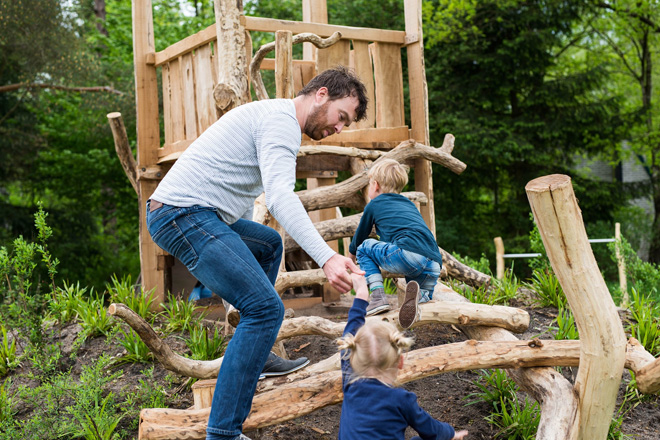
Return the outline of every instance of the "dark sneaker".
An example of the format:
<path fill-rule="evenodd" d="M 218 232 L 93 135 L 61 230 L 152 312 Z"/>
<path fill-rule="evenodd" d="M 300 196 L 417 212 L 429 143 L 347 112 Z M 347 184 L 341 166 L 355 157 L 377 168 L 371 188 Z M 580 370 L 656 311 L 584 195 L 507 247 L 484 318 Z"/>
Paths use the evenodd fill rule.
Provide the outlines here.
<path fill-rule="evenodd" d="M 285 375 L 294 372 L 308 365 L 310 361 L 305 356 L 295 360 L 286 360 L 277 356 L 271 351 L 261 374 L 267 377 Z"/>
<path fill-rule="evenodd" d="M 410 281 L 406 287 L 406 292 L 404 301 L 399 311 L 399 323 L 402 328 L 407 329 L 411 327 L 413 323 L 419 319 L 419 309 L 418 305 L 420 288 L 416 281 Z"/>
<path fill-rule="evenodd" d="M 234 306 L 230 304 L 225 300 L 223 298 L 223 304 L 225 308 L 227 319 L 230 325 L 231 325 L 235 328 L 237 327 L 240 321 L 240 314 L 238 310 Z"/>
<path fill-rule="evenodd" d="M 366 315 L 369 316 L 377 314 L 383 313 L 390 310 L 391 308 L 383 288 L 374 290 L 371 294 L 369 304 L 366 310 Z"/>

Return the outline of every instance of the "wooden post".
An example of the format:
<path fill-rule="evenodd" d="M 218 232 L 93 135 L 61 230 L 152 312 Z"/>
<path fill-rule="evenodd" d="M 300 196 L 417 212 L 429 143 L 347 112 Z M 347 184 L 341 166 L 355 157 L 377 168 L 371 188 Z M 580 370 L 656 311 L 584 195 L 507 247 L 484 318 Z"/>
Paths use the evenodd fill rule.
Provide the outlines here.
<path fill-rule="evenodd" d="M 582 217 L 573 190 L 570 177 L 563 175 L 550 175 L 535 179 L 527 184 L 526 190 L 534 216 L 554 272 L 559 280 L 574 314 L 581 341 L 580 366 L 574 389 L 579 398 L 578 415 L 574 423 L 575 439 L 592 440 L 606 439 L 616 400 L 626 356 L 626 340 L 621 322 L 610 294 L 599 270 L 586 234 Z"/>
<path fill-rule="evenodd" d="M 158 159 L 158 148 L 160 147 L 158 90 L 156 72 L 156 67 L 148 60 L 154 56 L 155 50 L 152 9 L 151 0 L 134 0 L 132 4 L 133 22 L 133 38 L 135 73 L 136 88 L 137 126 L 137 157 L 138 173 L 157 163 Z M 139 238 L 142 280 L 145 293 L 155 289 L 155 307 L 165 302 L 166 280 L 169 268 L 165 267 L 158 268 L 158 258 L 165 254 L 152 240 L 146 226 L 146 202 L 157 187 L 158 182 L 154 180 L 148 180 L 138 175 L 138 183 L 139 191 L 138 195 L 140 224 L 139 231 Z"/>
<path fill-rule="evenodd" d="M 292 31 L 283 30 L 276 32 L 275 61 L 275 70 L 276 98 L 293 99 L 294 95 L 293 84 L 293 72 L 292 49 Z"/>
<path fill-rule="evenodd" d="M 501 280 L 504 276 L 505 269 L 504 256 L 504 246 L 503 241 L 501 237 L 495 237 L 494 240 L 496 252 L 496 278 Z"/>
<path fill-rule="evenodd" d="M 116 112 L 106 114 L 113 134 L 115 149 L 121 164 L 129 180 L 135 191 L 139 194 L 139 191 L 137 181 L 137 164 L 130 147 L 126 131 L 121 114 L 122 113 Z"/>
<path fill-rule="evenodd" d="M 422 23 L 422 0 L 404 0 L 406 41 L 407 41 L 408 79 L 410 102 L 411 135 L 416 141 L 426 145 L 430 145 L 427 84 L 426 80 L 424 62 Z M 425 193 L 428 199 L 428 203 L 422 207 L 421 213 L 427 225 L 435 237 L 435 221 L 431 163 L 424 159 L 416 159 L 415 164 L 415 190 Z"/>
<path fill-rule="evenodd" d="M 242 104 L 249 102 L 248 59 L 247 60 L 245 29 L 240 20 L 242 12 L 242 0 L 214 0 L 215 10 L 217 39 L 216 56 L 218 63 L 218 84 L 215 89 L 214 94 L 216 105 L 221 115 Z"/>
<path fill-rule="evenodd" d="M 625 261 L 622 254 L 621 249 L 621 238 L 620 223 L 616 221 L 615 226 L 615 246 L 617 263 L 619 276 L 620 288 L 622 295 L 622 301 L 621 306 L 626 308 L 629 304 L 629 297 L 627 289 L 627 281 L 626 276 Z"/>
<path fill-rule="evenodd" d="M 326 0 L 302 0 L 302 8 L 303 22 L 311 22 L 327 24 L 328 22 L 327 7 Z M 315 60 L 317 48 L 311 43 L 303 43 L 303 60 Z"/>

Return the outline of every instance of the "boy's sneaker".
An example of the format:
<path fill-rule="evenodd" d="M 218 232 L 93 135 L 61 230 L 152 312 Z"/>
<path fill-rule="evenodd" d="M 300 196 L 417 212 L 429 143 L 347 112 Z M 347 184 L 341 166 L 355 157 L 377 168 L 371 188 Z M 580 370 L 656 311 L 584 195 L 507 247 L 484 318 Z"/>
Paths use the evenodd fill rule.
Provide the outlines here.
<path fill-rule="evenodd" d="M 235 440 L 252 440 L 243 434 L 240 434 L 239 436 L 234 439 Z"/>
<path fill-rule="evenodd" d="M 310 361 L 305 356 L 295 360 L 286 360 L 277 356 L 271 351 L 261 374 L 267 377 L 285 375 L 298 370 L 308 365 Z"/>
<path fill-rule="evenodd" d="M 225 308 L 227 319 L 230 325 L 232 325 L 236 329 L 240 321 L 240 314 L 238 310 L 232 305 L 223 299 L 223 305 Z"/>
<path fill-rule="evenodd" d="M 415 321 L 419 320 L 420 314 L 418 305 L 420 288 L 419 290 L 419 284 L 415 281 L 410 281 L 406 287 L 406 292 L 404 301 L 399 310 L 399 323 L 402 328 L 406 329 L 410 328 Z"/>
<path fill-rule="evenodd" d="M 385 312 L 390 310 L 391 308 L 383 288 L 379 288 L 371 292 L 369 304 L 366 310 L 366 315 L 369 316 Z"/>

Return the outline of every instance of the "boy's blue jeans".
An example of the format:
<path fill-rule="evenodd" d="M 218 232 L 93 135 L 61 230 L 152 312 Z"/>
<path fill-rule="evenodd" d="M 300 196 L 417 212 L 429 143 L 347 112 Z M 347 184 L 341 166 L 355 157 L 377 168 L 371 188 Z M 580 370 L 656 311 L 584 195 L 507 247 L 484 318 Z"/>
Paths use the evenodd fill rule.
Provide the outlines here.
<path fill-rule="evenodd" d="M 232 440 L 242 433 L 242 425 L 249 413 L 257 382 L 278 333 L 284 314 L 284 306 L 274 287 L 282 255 L 283 247 L 279 234 L 271 228 L 257 223 L 242 219 L 231 225 L 220 220 L 213 208 L 197 206 L 182 208 L 164 205 L 150 213 L 150 202 L 147 202 L 147 227 L 155 243 L 180 260 L 201 283 L 236 307 L 241 312 L 241 320 L 226 350 L 217 381 L 207 429 L 207 440 Z"/>
<path fill-rule="evenodd" d="M 381 269 L 398 274 L 404 274 L 406 282 L 415 281 L 420 285 L 420 302 L 425 302 L 432 298 L 434 288 L 437 283 L 441 268 L 439 263 L 421 255 L 401 249 L 393 244 L 372 239 L 367 239 L 357 248 L 356 256 L 361 269 L 365 271 L 366 280 L 370 288 L 374 285 L 383 284 Z"/>

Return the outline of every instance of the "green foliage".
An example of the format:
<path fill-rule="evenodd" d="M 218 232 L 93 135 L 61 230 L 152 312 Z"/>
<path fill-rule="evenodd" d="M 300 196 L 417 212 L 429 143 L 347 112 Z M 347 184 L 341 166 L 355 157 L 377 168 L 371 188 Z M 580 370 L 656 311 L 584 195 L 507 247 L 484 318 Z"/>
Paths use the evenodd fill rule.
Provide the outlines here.
<path fill-rule="evenodd" d="M 103 297 L 91 294 L 88 301 L 80 302 L 77 312 L 81 320 L 81 325 L 83 329 L 79 336 L 80 343 L 88 338 L 107 334 L 113 328 L 114 323 L 105 306 Z"/>
<path fill-rule="evenodd" d="M 4 325 L 0 324 L 0 331 L 2 334 L 2 341 L 0 344 L 0 377 L 7 375 L 9 371 L 19 365 L 19 359 L 16 353 L 16 340 L 12 339 L 10 343 L 7 331 Z"/>
<path fill-rule="evenodd" d="M 127 306 L 133 311 L 148 322 L 153 322 L 154 316 L 151 310 L 152 305 L 155 300 L 155 289 L 146 294 L 142 286 L 137 292 L 135 287 L 132 283 L 130 275 L 124 276 L 120 281 L 115 274 L 112 277 L 112 285 L 107 285 L 107 289 L 110 294 L 110 301 L 113 303 L 121 303 Z"/>
<path fill-rule="evenodd" d="M 13 404 L 13 400 L 9 393 L 9 388 L 11 384 L 11 379 L 8 379 L 1 384 L 0 385 L 0 432 L 3 432 L 3 427 L 7 422 L 11 422 L 13 418 L 14 412 Z"/>
<path fill-rule="evenodd" d="M 190 358 L 197 360 L 214 360 L 221 356 L 224 351 L 225 339 L 219 332 L 218 327 L 214 328 L 213 334 L 210 334 L 209 329 L 203 326 L 198 325 L 189 327 L 190 337 L 186 340 L 186 344 L 191 352 Z"/>
<path fill-rule="evenodd" d="M 512 440 L 531 440 L 535 439 L 540 417 L 540 405 L 536 402 L 531 402 L 525 397 L 522 404 L 516 394 L 511 401 L 501 401 L 501 412 L 491 414 L 485 418 L 489 423 L 500 429 L 495 438 L 504 438 Z"/>
<path fill-rule="evenodd" d="M 167 334 L 174 332 L 183 330 L 186 328 L 198 325 L 199 321 L 205 316 L 206 312 L 198 313 L 196 311 L 202 307 L 197 306 L 195 301 L 188 301 L 184 299 L 177 298 L 173 295 L 169 294 L 167 304 L 160 304 L 164 309 L 163 315 L 166 317 L 167 325 L 163 331 Z"/>
<path fill-rule="evenodd" d="M 551 269 L 534 269 L 531 283 L 527 284 L 529 288 L 533 289 L 538 297 L 537 301 L 537 305 L 544 307 L 552 306 L 560 309 L 566 306 L 567 300 L 562 288 L 557 278 Z"/>
<path fill-rule="evenodd" d="M 550 328 L 556 331 L 554 337 L 557 340 L 579 340 L 579 335 L 574 316 L 568 307 L 559 308 L 556 320 L 557 327 L 552 327 Z"/>
<path fill-rule="evenodd" d="M 29 343 L 38 348 L 43 345 L 43 338 L 42 325 L 45 313 L 48 296 L 47 290 L 50 290 L 51 297 L 55 290 L 55 277 L 57 270 L 58 260 L 52 257 L 48 249 L 47 242 L 51 234 L 51 230 L 45 222 L 47 215 L 39 205 L 39 209 L 34 215 L 35 223 L 38 233 L 38 242 L 28 242 L 21 237 L 16 238 L 13 243 L 13 249 L 11 253 L 4 247 L 0 247 L 0 298 L 2 302 L 0 309 L 0 316 L 10 327 L 25 329 L 28 333 Z M 41 282 L 42 276 L 49 280 L 48 284 Z"/>
<path fill-rule="evenodd" d="M 111 440 L 115 438 L 114 431 L 122 416 L 119 412 L 119 408 L 115 405 L 114 393 L 109 392 L 103 397 L 105 393 L 104 387 L 113 380 L 121 375 L 121 370 L 111 374 L 107 374 L 107 369 L 112 362 L 109 356 L 102 356 L 96 363 L 83 368 L 80 378 L 80 385 L 75 389 L 74 405 L 67 407 L 67 411 L 77 423 L 71 427 L 70 434 L 90 440 Z"/>
<path fill-rule="evenodd" d="M 491 294 L 495 297 L 492 301 L 493 304 L 508 305 L 511 300 L 516 298 L 518 294 L 518 291 L 521 285 L 516 275 L 514 274 L 512 269 L 507 269 L 502 279 L 493 279 L 493 284 L 495 292 Z"/>
<path fill-rule="evenodd" d="M 539 405 L 535 402 L 531 403 L 525 398 L 524 403 L 520 403 L 517 393 L 517 385 L 506 374 L 503 370 L 497 370 L 481 370 L 479 378 L 472 383 L 479 388 L 479 392 L 470 394 L 467 398 L 473 399 L 467 404 L 476 403 L 483 400 L 492 406 L 491 414 L 485 418 L 489 423 L 497 427 L 499 431 L 496 437 L 511 439 L 534 439 L 540 418 Z"/>
<path fill-rule="evenodd" d="M 147 363 L 153 361 L 153 355 L 147 346 L 137 334 L 130 328 L 127 333 L 122 327 L 119 332 L 124 336 L 119 339 L 119 341 L 126 351 L 127 353 L 120 358 L 116 359 L 114 363 L 116 365 L 127 363 Z"/>
<path fill-rule="evenodd" d="M 78 309 L 81 303 L 86 301 L 85 293 L 87 292 L 87 288 L 83 287 L 81 288 L 79 283 L 71 284 L 65 282 L 63 287 L 58 287 L 48 305 L 51 316 L 60 323 L 65 323 L 74 321 L 78 316 Z"/>
<path fill-rule="evenodd" d="M 627 329 L 630 333 L 632 337 L 636 338 L 645 348 L 648 352 L 654 356 L 660 355 L 660 307 L 657 302 L 633 288 L 631 291 L 631 300 L 630 309 L 632 316 L 633 322 L 629 324 Z"/>
<path fill-rule="evenodd" d="M 450 280 L 450 284 L 453 290 L 459 293 L 471 302 L 474 303 L 492 305 L 496 299 L 495 295 L 492 295 L 492 291 L 486 286 L 481 286 L 476 288 L 451 281 Z"/>
<path fill-rule="evenodd" d="M 486 255 L 482 253 L 479 259 L 474 259 L 468 256 L 462 256 L 458 254 L 452 254 L 458 261 L 474 269 L 483 273 L 492 275 L 492 272 L 490 268 L 490 262 Z"/>
<path fill-rule="evenodd" d="M 632 293 L 633 289 L 641 295 L 660 301 L 660 270 L 656 264 L 644 261 L 639 258 L 628 242 L 625 237 L 621 237 L 620 242 L 608 244 L 612 260 L 616 263 L 616 246 L 619 245 L 625 263 L 627 282 L 629 288 Z"/>

